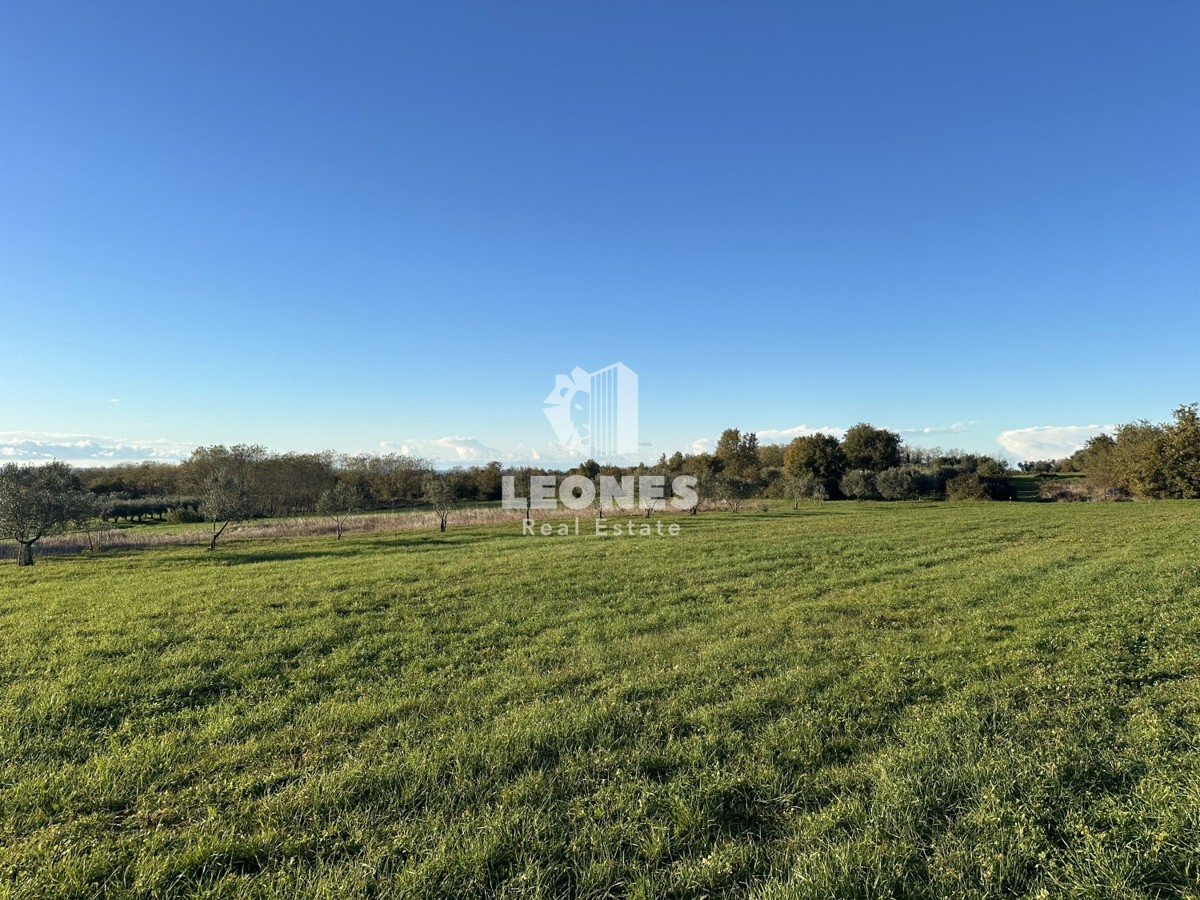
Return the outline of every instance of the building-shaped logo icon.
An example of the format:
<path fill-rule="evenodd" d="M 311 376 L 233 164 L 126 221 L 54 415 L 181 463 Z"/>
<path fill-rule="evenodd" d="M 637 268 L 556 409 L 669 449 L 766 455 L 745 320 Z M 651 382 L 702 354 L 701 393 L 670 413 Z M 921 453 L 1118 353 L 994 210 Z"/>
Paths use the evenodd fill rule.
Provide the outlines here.
<path fill-rule="evenodd" d="M 591 373 L 576 366 L 570 376 L 557 375 L 555 388 L 546 399 L 545 413 L 565 449 L 578 455 L 597 459 L 636 455 L 639 449 L 638 430 L 638 376 L 630 368 L 619 362 Z"/>
<path fill-rule="evenodd" d="M 638 375 L 620 362 L 590 374 L 590 410 L 589 437 L 593 458 L 607 457 L 638 453 Z"/>

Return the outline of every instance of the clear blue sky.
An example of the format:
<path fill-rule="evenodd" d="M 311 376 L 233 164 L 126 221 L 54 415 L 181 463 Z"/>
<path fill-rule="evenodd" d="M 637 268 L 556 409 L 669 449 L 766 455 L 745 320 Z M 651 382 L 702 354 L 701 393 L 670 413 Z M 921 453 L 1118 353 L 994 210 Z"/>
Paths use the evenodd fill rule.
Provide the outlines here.
<path fill-rule="evenodd" d="M 1200 5 L 1193 2 L 641 3 L 118 3 L 8 3 L 0 29 L 0 455 L 121 458 L 245 440 L 283 449 L 381 450 L 552 456 L 553 435 L 541 409 L 556 373 L 623 361 L 641 375 L 641 434 L 650 457 L 714 437 L 727 425 L 770 434 L 870 420 L 923 443 L 998 451 L 1002 432 L 1168 418 L 1175 404 L 1200 399 L 1196 342 L 1200 318 Z M 1069 445 L 1088 430 L 1009 434 L 1002 446 Z"/>

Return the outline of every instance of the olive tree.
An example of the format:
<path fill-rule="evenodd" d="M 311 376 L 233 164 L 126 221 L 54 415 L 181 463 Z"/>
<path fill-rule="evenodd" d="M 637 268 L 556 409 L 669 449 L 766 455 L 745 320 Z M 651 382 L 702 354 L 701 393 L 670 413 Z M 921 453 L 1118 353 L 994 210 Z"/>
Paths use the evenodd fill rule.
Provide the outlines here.
<path fill-rule="evenodd" d="M 717 478 L 715 488 L 715 498 L 723 503 L 730 512 L 736 513 L 746 501 L 752 498 L 756 491 L 756 486 L 752 481 L 722 475 Z"/>
<path fill-rule="evenodd" d="M 328 517 L 334 521 L 336 530 L 336 539 L 340 540 L 346 520 L 362 506 L 361 496 L 352 485 L 344 481 L 338 481 L 334 486 L 322 492 L 317 503 L 317 511 L 320 515 Z"/>
<path fill-rule="evenodd" d="M 456 493 L 453 482 L 443 475 L 431 473 L 424 478 L 424 497 L 427 503 L 432 505 L 439 521 L 439 531 L 444 532 L 447 526 L 448 518 L 453 509 Z"/>
<path fill-rule="evenodd" d="M 846 473 L 840 481 L 839 488 L 846 497 L 857 500 L 869 500 L 878 499 L 879 495 L 876 485 L 876 473 L 868 469 L 855 469 Z"/>
<path fill-rule="evenodd" d="M 201 502 L 201 511 L 207 521 L 212 524 L 212 534 L 208 550 L 214 552 L 219 538 L 230 524 L 242 521 L 250 516 L 254 512 L 253 498 L 250 490 L 242 477 L 226 469 L 220 469 L 208 476 Z"/>
<path fill-rule="evenodd" d="M 0 536 L 13 539 L 18 543 L 17 565 L 22 566 L 34 565 L 33 547 L 41 538 L 74 524 L 82 524 L 94 515 L 94 498 L 84 491 L 79 480 L 66 463 L 52 462 L 44 465 L 19 466 L 15 462 L 0 467 Z"/>

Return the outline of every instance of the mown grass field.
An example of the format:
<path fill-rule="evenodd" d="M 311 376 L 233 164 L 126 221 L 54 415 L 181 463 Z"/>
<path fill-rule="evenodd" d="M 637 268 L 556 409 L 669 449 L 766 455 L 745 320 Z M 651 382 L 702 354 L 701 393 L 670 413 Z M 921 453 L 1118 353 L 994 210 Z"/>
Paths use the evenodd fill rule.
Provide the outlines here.
<path fill-rule="evenodd" d="M 409 897 L 1200 897 L 1200 503 L 1150 504 L 840 504 L 684 518 L 678 538 L 528 538 L 515 525 L 225 545 L 214 555 L 189 547 L 42 560 L 31 570 L 0 566 L 0 896 Z"/>

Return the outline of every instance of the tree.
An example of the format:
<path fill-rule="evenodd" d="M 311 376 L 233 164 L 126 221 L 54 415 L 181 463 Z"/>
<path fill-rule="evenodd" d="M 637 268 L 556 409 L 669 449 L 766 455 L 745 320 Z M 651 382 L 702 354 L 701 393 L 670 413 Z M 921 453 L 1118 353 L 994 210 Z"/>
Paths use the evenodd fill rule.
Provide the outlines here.
<path fill-rule="evenodd" d="M 760 467 L 764 469 L 781 469 L 784 465 L 784 446 L 777 444 L 758 445 L 758 462 Z"/>
<path fill-rule="evenodd" d="M 346 520 L 363 505 L 361 497 L 356 489 L 348 483 L 343 481 L 338 481 L 335 486 L 324 491 L 318 499 L 317 510 L 319 514 L 333 519 L 336 530 L 336 539 L 340 540 Z"/>
<path fill-rule="evenodd" d="M 725 430 L 719 438 L 714 455 L 722 463 L 722 472 L 731 477 L 746 480 L 753 480 L 757 478 L 759 462 L 758 439 L 755 433 L 742 434 L 736 427 Z"/>
<path fill-rule="evenodd" d="M 212 524 L 212 536 L 208 548 L 210 552 L 215 550 L 219 538 L 231 523 L 242 521 L 253 514 L 254 504 L 252 493 L 243 478 L 228 469 L 217 469 L 208 476 L 201 501 L 201 511 L 207 521 Z"/>
<path fill-rule="evenodd" d="M 826 483 L 827 487 L 836 487 L 846 469 L 846 457 L 837 438 L 823 433 L 796 437 L 787 447 L 784 457 L 784 467 L 788 473 L 800 477 L 810 475 Z"/>
<path fill-rule="evenodd" d="M 858 423 L 849 429 L 843 438 L 841 446 L 846 459 L 847 468 L 876 472 L 901 465 L 901 441 L 900 435 L 885 429 L 876 428 L 867 423 Z"/>
<path fill-rule="evenodd" d="M 1118 486 L 1136 496 L 1147 498 L 1161 498 L 1169 495 L 1169 482 L 1164 429 L 1145 421 L 1121 425 L 1117 432 L 1113 460 Z"/>
<path fill-rule="evenodd" d="M 439 521 L 439 532 L 444 532 L 447 526 L 448 518 L 453 509 L 456 494 L 453 483 L 443 475 L 432 473 L 426 476 L 424 480 L 424 498 L 426 502 L 432 505 Z"/>
<path fill-rule="evenodd" d="M 744 503 L 754 495 L 756 488 L 755 484 L 749 480 L 725 475 L 717 476 L 715 487 L 715 497 L 726 505 L 730 512 L 736 513 Z"/>
<path fill-rule="evenodd" d="M 975 501 L 990 500 L 991 496 L 987 482 L 977 473 L 962 473 L 948 480 L 945 485 L 946 499 L 950 501 Z"/>
<path fill-rule="evenodd" d="M 876 486 L 875 472 L 865 469 L 855 469 L 846 473 L 841 480 L 839 486 L 842 493 L 849 498 L 859 500 L 866 500 L 877 499 L 879 495 Z"/>
<path fill-rule="evenodd" d="M 717 496 L 720 480 L 720 476 L 712 473 L 707 467 L 701 467 L 698 473 L 693 476 L 695 480 L 693 485 L 694 501 L 692 505 L 688 510 L 689 515 L 696 516 L 700 509 L 701 505 Z"/>
<path fill-rule="evenodd" d="M 884 500 L 915 500 L 920 498 L 922 491 L 923 483 L 922 474 L 919 468 L 909 465 L 890 468 L 876 474 L 876 487 L 879 494 Z"/>
<path fill-rule="evenodd" d="M 1167 486 L 1173 496 L 1185 499 L 1200 499 L 1200 417 L 1196 403 L 1178 407 L 1174 414 L 1175 421 L 1165 426 L 1163 438 L 1163 453 L 1167 477 Z"/>
<path fill-rule="evenodd" d="M 806 488 L 806 482 L 811 480 L 810 476 L 797 476 L 785 471 L 780 477 L 780 490 L 783 498 L 793 500 L 793 509 L 797 510 L 802 499 L 807 499 L 810 495 Z"/>
<path fill-rule="evenodd" d="M 0 536 L 14 539 L 19 544 L 17 566 L 30 566 L 34 564 L 33 547 L 43 537 L 89 519 L 95 514 L 90 495 L 83 490 L 81 482 L 66 463 L 52 462 L 41 466 L 19 466 L 15 463 L 9 463 L 0 468 Z"/>
<path fill-rule="evenodd" d="M 480 468 L 474 469 L 476 485 L 476 499 L 483 501 L 500 500 L 502 492 L 502 467 L 500 462 L 493 461 Z"/>

